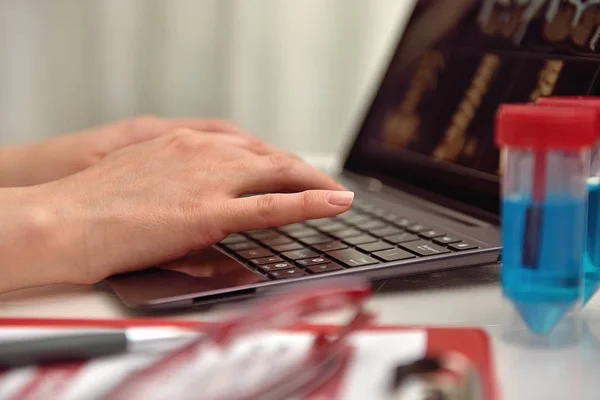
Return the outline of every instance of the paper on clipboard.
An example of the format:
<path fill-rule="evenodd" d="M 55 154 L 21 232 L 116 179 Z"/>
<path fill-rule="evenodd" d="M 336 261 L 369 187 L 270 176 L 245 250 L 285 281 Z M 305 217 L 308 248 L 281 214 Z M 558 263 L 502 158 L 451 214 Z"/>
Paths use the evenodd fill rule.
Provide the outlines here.
<path fill-rule="evenodd" d="M 27 399 L 49 399 L 72 400 L 102 398 L 109 390 L 128 376 L 131 372 L 148 364 L 157 355 L 126 354 L 92 361 L 82 365 L 55 368 L 51 370 L 40 368 L 26 368 L 0 374 L 0 400 Z M 329 386 L 327 393 L 314 393 L 311 398 L 343 399 L 348 400 L 369 398 L 375 400 L 387 398 L 386 388 L 394 365 L 414 360 L 425 355 L 427 344 L 427 333 L 422 330 L 403 331 L 380 331 L 358 332 L 351 337 L 353 354 L 341 373 L 339 381 L 334 387 Z M 271 331 L 241 339 L 228 353 L 230 365 L 243 365 L 247 367 L 233 371 L 238 380 L 236 390 L 260 378 L 261 374 L 272 374 L 274 369 L 282 368 L 300 358 L 310 347 L 315 333 L 305 331 L 293 332 Z M 196 389 L 201 386 L 207 396 L 230 384 L 230 380 L 219 380 L 212 363 L 216 359 L 207 353 L 201 354 L 193 370 L 188 371 L 197 381 Z M 156 398 L 177 399 L 185 388 L 178 384 L 177 376 L 170 381 L 161 379 L 162 391 L 154 394 Z M 421 388 L 417 384 L 405 387 L 401 398 L 410 400 L 422 398 Z M 261 347 L 260 358 L 253 352 L 257 345 Z M 0 341 L 4 337 L 0 329 Z M 241 359 L 244 364 L 237 364 Z"/>

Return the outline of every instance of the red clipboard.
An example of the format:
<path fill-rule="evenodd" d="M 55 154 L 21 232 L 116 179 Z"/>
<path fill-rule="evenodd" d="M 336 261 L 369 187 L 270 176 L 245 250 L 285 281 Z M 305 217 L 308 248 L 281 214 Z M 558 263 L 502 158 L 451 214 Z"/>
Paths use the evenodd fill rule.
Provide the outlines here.
<path fill-rule="evenodd" d="M 485 400 L 499 400 L 498 385 L 496 379 L 491 342 L 486 332 L 478 328 L 431 327 L 427 326 L 374 326 L 367 331 L 396 331 L 419 330 L 424 331 L 427 336 L 427 355 L 434 355 L 443 351 L 455 351 L 464 354 L 476 365 L 481 374 Z M 204 326 L 210 326 L 210 322 L 204 322 L 188 320 L 144 318 L 106 320 L 98 319 L 52 319 L 30 318 L 0 318 L 0 328 L 5 327 L 74 327 L 109 328 L 144 327 L 173 326 L 183 328 L 196 328 Z M 290 330 L 310 332 L 325 332 L 333 330 L 336 326 L 330 325 L 322 325 L 300 324 L 289 328 Z"/>

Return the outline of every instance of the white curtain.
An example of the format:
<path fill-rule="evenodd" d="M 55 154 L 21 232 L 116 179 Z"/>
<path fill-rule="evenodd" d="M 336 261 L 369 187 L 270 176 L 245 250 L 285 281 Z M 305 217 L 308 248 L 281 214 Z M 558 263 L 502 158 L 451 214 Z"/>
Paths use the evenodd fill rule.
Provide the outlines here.
<path fill-rule="evenodd" d="M 381 66 L 399 24 L 413 0 L 0 0 L 0 142 L 26 141 L 142 113 L 170 116 L 218 116 L 233 119 L 271 142 L 290 150 L 309 152 L 331 152 L 339 150 L 348 136 L 369 90 L 369 84 Z"/>

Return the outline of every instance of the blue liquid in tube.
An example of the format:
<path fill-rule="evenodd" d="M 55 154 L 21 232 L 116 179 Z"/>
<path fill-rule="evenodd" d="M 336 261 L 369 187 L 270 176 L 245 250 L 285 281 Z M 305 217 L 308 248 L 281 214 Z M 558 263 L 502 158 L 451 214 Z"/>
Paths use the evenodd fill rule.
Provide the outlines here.
<path fill-rule="evenodd" d="M 600 187 L 600 178 L 596 177 L 588 178 L 588 213 L 586 237 L 586 246 L 583 263 L 584 273 L 583 302 L 586 303 L 591 299 L 598 289 L 600 281 Z"/>
<path fill-rule="evenodd" d="M 523 247 L 527 209 L 533 206 L 532 199 L 518 195 L 504 197 L 502 203 L 503 212 L 502 219 L 503 260 L 501 278 L 504 296 L 510 300 L 523 320 L 532 332 L 543 335 L 550 333 L 563 317 L 567 313 L 576 305 L 580 297 L 584 246 L 585 215 L 586 201 L 548 192 L 543 204 L 542 222 L 538 246 L 538 261 L 535 268 L 523 265 Z"/>

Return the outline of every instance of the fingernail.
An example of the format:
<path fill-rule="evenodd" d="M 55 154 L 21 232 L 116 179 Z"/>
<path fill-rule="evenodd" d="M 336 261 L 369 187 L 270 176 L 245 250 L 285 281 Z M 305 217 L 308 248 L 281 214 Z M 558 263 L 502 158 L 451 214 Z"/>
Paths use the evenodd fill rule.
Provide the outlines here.
<path fill-rule="evenodd" d="M 347 206 L 353 203 L 352 202 L 354 197 L 354 193 L 350 191 L 333 191 L 328 194 L 327 198 L 330 204 L 338 206 Z"/>

